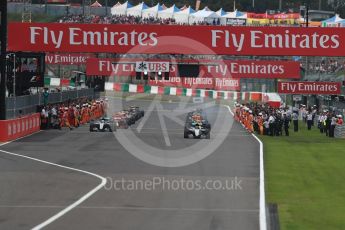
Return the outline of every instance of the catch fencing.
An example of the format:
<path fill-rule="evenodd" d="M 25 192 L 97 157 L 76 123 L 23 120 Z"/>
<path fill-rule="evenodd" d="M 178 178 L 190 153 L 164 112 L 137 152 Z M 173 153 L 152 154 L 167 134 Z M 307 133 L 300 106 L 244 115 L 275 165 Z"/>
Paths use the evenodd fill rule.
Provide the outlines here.
<path fill-rule="evenodd" d="M 345 125 L 337 125 L 335 128 L 334 134 L 335 138 L 345 138 Z"/>
<path fill-rule="evenodd" d="M 41 92 L 41 94 L 22 96 L 14 97 L 10 97 L 6 98 L 6 119 L 11 119 L 28 114 L 31 114 L 37 112 L 37 107 L 46 104 L 53 104 L 67 101 L 85 97 L 92 99 L 99 98 L 99 93 L 94 91 L 94 89 L 81 89 L 79 90 L 75 90 L 63 91 L 55 93 L 49 93 L 48 97 L 45 97 Z"/>

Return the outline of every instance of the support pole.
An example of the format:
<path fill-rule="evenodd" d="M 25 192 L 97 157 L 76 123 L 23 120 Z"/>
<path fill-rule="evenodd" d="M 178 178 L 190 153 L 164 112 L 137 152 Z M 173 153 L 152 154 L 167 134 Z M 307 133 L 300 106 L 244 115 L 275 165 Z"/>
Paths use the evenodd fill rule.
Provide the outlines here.
<path fill-rule="evenodd" d="M 7 36 L 7 1 L 0 1 L 0 11 L 1 15 L 0 30 L 1 53 L 0 56 L 0 81 L 1 79 L 0 86 L 0 120 L 5 120 L 6 118 L 6 66 L 6 56 Z"/>

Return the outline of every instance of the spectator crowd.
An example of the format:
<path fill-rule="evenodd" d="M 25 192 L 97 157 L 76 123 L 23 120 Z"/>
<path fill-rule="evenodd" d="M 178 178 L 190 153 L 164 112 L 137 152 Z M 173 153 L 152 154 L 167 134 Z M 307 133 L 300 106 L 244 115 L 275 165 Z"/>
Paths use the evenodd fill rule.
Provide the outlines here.
<path fill-rule="evenodd" d="M 130 25 L 137 24 L 148 24 L 171 25 L 188 25 L 184 23 L 177 23 L 174 18 L 169 18 L 165 19 L 152 17 L 147 18 L 143 18 L 138 16 L 128 16 L 124 15 L 122 16 L 116 15 L 108 16 L 88 15 L 90 16 L 80 15 L 67 15 L 69 16 L 65 16 L 57 21 L 60 23 L 75 23 L 98 24 L 132 24 Z M 219 19 L 218 20 L 214 20 L 211 22 L 207 22 L 203 21 L 201 22 L 195 23 L 192 25 L 219 25 L 220 23 Z"/>
<path fill-rule="evenodd" d="M 322 60 L 320 61 L 309 65 L 309 71 L 310 73 L 319 74 L 330 74 L 339 72 L 340 70 L 344 70 L 345 65 L 345 61 L 343 58 L 339 59 L 331 58 L 322 58 Z"/>
<path fill-rule="evenodd" d="M 307 129 L 310 130 L 317 124 L 317 128 L 324 134 L 329 137 L 334 137 L 335 129 L 337 125 L 343 125 L 343 119 L 342 115 L 338 115 L 334 112 L 326 110 L 319 112 L 316 106 L 307 109 L 305 105 L 301 105 L 300 108 L 273 108 L 267 105 L 245 104 L 247 105 L 236 103 L 234 112 L 235 120 L 239 122 L 251 133 L 255 132 L 261 135 L 278 136 L 283 136 L 281 135 L 289 136 L 289 128 L 292 123 L 294 132 L 299 132 L 299 121 L 303 121 L 306 125 Z"/>

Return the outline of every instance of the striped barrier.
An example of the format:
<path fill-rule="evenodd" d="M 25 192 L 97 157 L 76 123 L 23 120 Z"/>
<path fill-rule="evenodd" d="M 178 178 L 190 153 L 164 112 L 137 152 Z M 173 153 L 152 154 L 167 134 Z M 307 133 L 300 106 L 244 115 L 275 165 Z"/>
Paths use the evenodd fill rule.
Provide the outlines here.
<path fill-rule="evenodd" d="M 195 97 L 210 98 L 217 99 L 249 101 L 257 102 L 261 102 L 263 97 L 261 92 L 246 92 L 224 91 L 220 91 L 200 89 L 184 88 L 170 87 L 152 86 L 140 84 L 119 83 L 105 82 L 105 90 L 108 91 L 122 92 L 135 93 L 143 93 L 161 95 L 184 96 Z"/>
<path fill-rule="evenodd" d="M 67 87 L 68 86 L 74 86 L 74 83 L 71 82 L 70 79 L 51 78 L 44 78 L 44 85 L 47 86 L 63 87 L 63 86 Z"/>
<path fill-rule="evenodd" d="M 38 113 L 34 114 L 19 118 L 7 120 L 0 120 L 0 142 L 4 142 L 14 140 L 39 131 L 40 129 L 40 115 L 41 114 Z"/>

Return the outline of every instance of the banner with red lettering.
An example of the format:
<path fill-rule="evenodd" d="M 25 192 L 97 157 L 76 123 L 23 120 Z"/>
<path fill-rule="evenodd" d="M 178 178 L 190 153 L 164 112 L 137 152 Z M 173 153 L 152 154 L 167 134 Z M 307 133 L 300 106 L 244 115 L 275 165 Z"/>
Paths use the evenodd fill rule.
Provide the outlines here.
<path fill-rule="evenodd" d="M 285 94 L 300 94 L 309 95 L 313 94 L 317 95 L 321 94 L 330 95 L 336 95 L 341 94 L 341 83 L 339 82 L 278 82 L 278 93 Z"/>
<path fill-rule="evenodd" d="M 170 77 L 169 80 L 164 80 L 164 78 L 160 80 L 157 79 L 148 81 L 149 85 L 153 86 L 170 87 L 192 88 L 195 89 L 205 89 L 225 91 L 239 91 L 240 89 L 240 81 L 239 79 L 217 78 L 212 77 L 186 78 L 174 77 Z"/>
<path fill-rule="evenodd" d="M 87 59 L 95 56 L 92 54 L 77 54 L 59 53 L 47 53 L 45 57 L 45 60 L 46 64 L 51 64 L 70 65 L 79 65 L 86 64 Z"/>
<path fill-rule="evenodd" d="M 285 13 L 279 14 L 267 14 L 263 13 L 261 14 L 251 13 L 247 13 L 247 18 L 260 19 L 298 19 L 302 16 L 298 13 L 293 13 L 283 14 Z"/>
<path fill-rule="evenodd" d="M 269 61 L 229 60 L 219 61 L 221 60 L 173 60 L 152 59 L 144 61 L 161 62 L 170 62 L 170 77 L 178 76 L 176 63 L 195 63 L 200 65 L 200 72 L 199 77 L 205 76 L 209 77 L 228 78 L 267 78 L 290 79 L 300 79 L 300 63 L 292 61 Z M 104 59 L 91 58 L 87 60 L 86 75 L 120 76 L 135 76 L 135 63 L 143 61 L 138 59 Z M 189 76 L 193 78 L 198 76 Z"/>
<path fill-rule="evenodd" d="M 13 22 L 8 24 L 8 51 L 59 52 L 132 53 L 143 54 L 213 54 L 236 55 L 260 55 L 323 56 L 343 56 L 345 48 L 345 30 L 341 28 L 311 28 L 289 27 L 248 27 L 204 26 L 158 25 L 103 24 L 43 23 L 25 23 Z"/>

